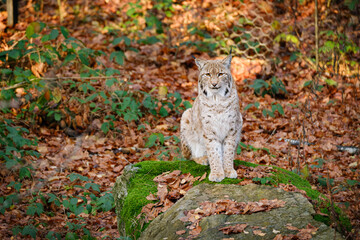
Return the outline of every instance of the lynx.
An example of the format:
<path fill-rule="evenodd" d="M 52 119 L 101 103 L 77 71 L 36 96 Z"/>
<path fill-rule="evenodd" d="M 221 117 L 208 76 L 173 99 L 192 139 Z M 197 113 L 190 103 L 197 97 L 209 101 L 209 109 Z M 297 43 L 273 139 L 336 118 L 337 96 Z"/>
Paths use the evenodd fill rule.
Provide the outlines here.
<path fill-rule="evenodd" d="M 205 60 L 195 59 L 196 64 L 199 68 L 198 95 L 194 102 L 193 106 L 185 111 L 182 116 L 180 129 L 181 145 L 182 154 L 186 158 L 191 159 L 200 164 L 206 165 L 210 164 L 210 170 L 209 181 L 221 182 L 225 177 L 232 178 L 237 178 L 237 173 L 234 168 L 233 162 L 235 155 L 236 148 L 240 140 L 241 130 L 243 122 L 240 111 L 238 95 L 234 81 L 230 71 L 232 57 L 231 54 L 222 60 Z"/>

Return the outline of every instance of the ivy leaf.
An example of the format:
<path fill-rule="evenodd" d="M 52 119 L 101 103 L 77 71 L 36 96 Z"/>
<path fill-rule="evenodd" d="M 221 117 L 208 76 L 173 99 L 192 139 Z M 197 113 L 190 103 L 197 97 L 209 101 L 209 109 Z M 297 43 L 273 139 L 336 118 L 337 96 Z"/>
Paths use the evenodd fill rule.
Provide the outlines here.
<path fill-rule="evenodd" d="M 165 117 L 169 115 L 168 111 L 163 107 L 161 107 L 159 111 L 160 116 Z"/>
<path fill-rule="evenodd" d="M 278 112 L 282 115 L 284 115 L 284 111 L 282 106 L 279 104 L 277 104 L 277 108 Z"/>
<path fill-rule="evenodd" d="M 114 51 L 116 52 L 112 52 L 110 56 L 110 58 L 111 62 L 114 58 L 116 60 L 114 61 L 120 65 L 123 65 L 124 63 L 124 58 L 125 56 L 123 52 L 121 51 Z"/>
<path fill-rule="evenodd" d="M 91 188 L 95 191 L 100 192 L 100 185 L 93 183 L 86 183 L 85 185 L 85 189 L 90 189 Z"/>
<path fill-rule="evenodd" d="M 192 107 L 192 104 L 188 101 L 184 101 L 184 103 L 183 103 L 186 109 L 188 109 Z"/>
<path fill-rule="evenodd" d="M 32 225 L 28 225 L 24 227 L 22 231 L 22 235 L 26 236 L 27 235 L 31 236 L 34 239 L 36 239 L 37 229 Z"/>
<path fill-rule="evenodd" d="M 70 35 L 68 31 L 64 26 L 60 26 L 60 30 L 65 39 L 68 39 Z"/>
<path fill-rule="evenodd" d="M 100 197 L 97 202 L 96 205 L 100 207 L 100 209 L 101 209 L 106 212 L 111 210 L 114 206 L 114 199 L 112 194 L 110 193 L 106 193 L 105 195 Z"/>
<path fill-rule="evenodd" d="M 244 109 L 246 111 L 252 107 L 253 106 L 255 105 L 252 103 L 248 104 Z"/>
<path fill-rule="evenodd" d="M 70 180 L 72 182 L 74 182 L 76 180 L 87 181 L 91 180 L 87 177 L 76 173 L 72 173 L 67 176 Z"/>
<path fill-rule="evenodd" d="M 107 134 L 110 129 L 109 126 L 110 128 L 109 123 L 110 122 L 104 122 L 101 126 L 101 130 L 105 133 L 103 134 Z"/>
<path fill-rule="evenodd" d="M 16 60 L 19 58 L 21 53 L 20 50 L 16 49 L 14 49 L 8 52 L 8 56 Z"/>
<path fill-rule="evenodd" d="M 28 167 L 22 167 L 21 169 L 20 167 L 19 175 L 20 179 L 23 179 L 27 177 L 29 178 L 31 177 L 31 173 Z"/>
<path fill-rule="evenodd" d="M 150 148 L 155 145 L 156 139 L 157 139 L 157 135 L 155 134 L 151 134 L 149 138 L 148 139 L 148 140 L 145 145 L 145 147 Z"/>
<path fill-rule="evenodd" d="M 38 214 L 39 217 L 40 215 L 44 211 L 43 204 L 39 203 L 32 203 L 27 209 L 26 214 L 31 216 L 35 216 L 33 215 Z"/>
<path fill-rule="evenodd" d="M 59 31 L 57 29 L 53 29 L 50 33 L 49 38 L 49 40 L 53 40 L 57 38 L 59 34 Z"/>
<path fill-rule="evenodd" d="M 348 179 L 347 181 L 347 185 L 348 184 L 351 186 L 359 185 L 360 183 L 360 182 L 356 181 L 357 180 L 352 180 Z"/>
<path fill-rule="evenodd" d="M 76 58 L 76 55 L 72 53 L 73 54 L 68 54 L 65 58 L 62 64 L 64 66 L 65 65 Z"/>
<path fill-rule="evenodd" d="M 312 85 L 312 80 L 308 80 L 310 81 L 306 81 L 303 86 L 306 87 L 310 85 L 311 83 Z"/>
<path fill-rule="evenodd" d="M 116 80 L 118 79 L 112 78 L 111 79 L 107 79 L 105 82 L 105 84 L 107 87 L 111 87 L 112 86 L 119 81 Z"/>

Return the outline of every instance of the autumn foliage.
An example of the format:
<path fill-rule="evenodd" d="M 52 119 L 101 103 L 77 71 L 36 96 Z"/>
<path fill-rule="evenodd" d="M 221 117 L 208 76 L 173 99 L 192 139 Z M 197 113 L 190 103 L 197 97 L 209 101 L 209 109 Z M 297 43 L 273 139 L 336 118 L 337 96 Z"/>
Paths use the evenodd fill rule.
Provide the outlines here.
<path fill-rule="evenodd" d="M 359 1 L 318 1 L 319 23 L 316 31 L 314 21 L 315 5 L 314 1 L 201 1 L 141 0 L 63 1 L 19 1 L 19 22 L 13 27 L 6 26 L 7 12 L 0 8 L 0 108 L 2 112 L 0 116 L 0 237 L 61 239 L 96 238 L 117 238 L 118 234 L 111 190 L 117 176 L 121 175 L 126 165 L 146 160 L 157 161 L 184 160 L 179 151 L 179 124 L 181 115 L 197 95 L 197 70 L 191 55 L 205 59 L 216 58 L 227 54 L 233 46 L 232 73 L 238 89 L 241 111 L 244 117 L 243 135 L 237 150 L 237 159 L 263 165 L 258 167 L 237 169 L 240 183 L 274 184 L 270 173 L 274 165 L 296 173 L 331 200 L 327 213 L 322 213 L 330 225 L 338 228 L 350 238 L 358 237 L 360 213 L 359 145 L 360 141 L 359 74 L 360 51 L 359 46 Z M 176 171 L 156 177 L 157 192 L 149 193 L 148 199 L 155 202 L 145 206 L 142 215 L 149 221 L 171 206 L 196 182 L 206 178 Z M 194 232 L 201 231 L 195 223 L 209 212 L 226 213 L 250 213 L 258 208 L 262 211 L 281 204 L 272 199 L 260 204 L 228 202 L 204 203 L 198 213 L 189 212 L 185 221 L 190 221 Z M 317 230 L 309 226 L 305 229 L 294 229 L 294 236 L 278 235 L 277 239 L 305 239 Z M 352 230 L 342 226 L 334 209 L 336 204 L 350 217 Z M 221 231 L 231 233 L 246 231 L 246 225 L 224 227 Z M 290 191 L 301 191 L 289 185 L 278 185 Z M 314 35 L 318 35 L 318 49 Z M 195 215 L 200 217 L 193 221 Z"/>

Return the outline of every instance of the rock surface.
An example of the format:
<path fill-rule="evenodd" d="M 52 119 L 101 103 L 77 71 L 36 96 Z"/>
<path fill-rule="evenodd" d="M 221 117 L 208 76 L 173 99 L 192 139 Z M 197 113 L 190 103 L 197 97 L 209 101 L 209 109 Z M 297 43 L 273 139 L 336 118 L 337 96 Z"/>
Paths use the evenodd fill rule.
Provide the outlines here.
<path fill-rule="evenodd" d="M 126 197 L 128 194 L 128 184 L 130 180 L 136 173 L 138 169 L 138 168 L 131 164 L 132 165 L 127 165 L 124 169 L 123 174 L 117 178 L 113 188 L 113 192 L 115 204 L 115 209 L 117 216 L 117 220 L 118 230 L 120 234 L 120 236 L 126 236 L 125 225 L 125 219 L 120 218 L 121 214 L 120 213 L 123 207 L 124 201 Z"/>
<path fill-rule="evenodd" d="M 180 219 L 185 216 L 183 211 L 188 211 L 199 207 L 201 202 L 209 201 L 214 202 L 220 199 L 227 199 L 234 200 L 238 202 L 256 202 L 262 199 L 276 199 L 285 201 L 286 203 L 284 207 L 273 209 L 267 212 L 259 212 L 248 215 L 228 215 L 222 214 L 209 216 L 204 218 L 200 221 L 201 233 L 195 239 L 210 239 L 212 240 L 228 238 L 233 239 L 274 239 L 277 234 L 281 234 L 282 236 L 291 234 L 296 235 L 299 231 L 295 230 L 291 230 L 286 226 L 289 224 L 300 229 L 304 229 L 309 224 L 318 228 L 312 239 L 319 240 L 323 240 L 334 239 L 334 230 L 322 223 L 314 220 L 312 216 L 315 212 L 310 202 L 303 196 L 299 193 L 287 192 L 277 188 L 267 186 L 250 184 L 245 186 L 233 185 L 221 185 L 201 184 L 194 187 L 187 192 L 185 196 L 164 213 L 154 219 L 142 234 L 140 239 L 145 240 L 153 239 L 158 240 L 164 239 L 169 240 L 182 238 L 186 239 L 189 235 L 189 229 L 186 228 L 187 223 L 182 222 Z M 244 223 L 248 224 L 244 232 L 235 234 L 226 235 L 218 229 L 227 226 Z M 177 236 L 176 231 L 186 230 L 186 233 Z M 263 236 L 255 235 L 254 230 L 260 230 Z M 343 239 L 338 232 L 335 239 Z"/>

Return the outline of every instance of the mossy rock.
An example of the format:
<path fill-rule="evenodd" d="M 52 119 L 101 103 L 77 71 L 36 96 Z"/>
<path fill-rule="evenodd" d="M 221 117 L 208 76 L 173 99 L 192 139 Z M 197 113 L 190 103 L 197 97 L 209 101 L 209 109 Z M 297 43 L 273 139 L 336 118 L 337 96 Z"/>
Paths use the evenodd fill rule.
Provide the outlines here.
<path fill-rule="evenodd" d="M 226 185 L 220 184 L 215 185 L 205 184 L 200 184 L 189 190 L 184 197 L 177 201 L 173 206 L 153 220 L 141 235 L 139 240 L 158 239 L 177 240 L 181 237 L 184 239 L 199 239 L 203 240 L 214 239 L 254 240 L 265 239 L 274 239 L 279 233 L 283 236 L 288 236 L 298 234 L 299 229 L 309 229 L 308 226 L 312 229 L 317 228 L 309 237 L 314 240 L 325 240 L 334 239 L 334 230 L 322 223 L 315 220 L 312 216 L 315 212 L 312 205 L 302 194 L 294 192 L 287 192 L 282 189 L 269 186 L 250 184 L 243 186 L 230 184 Z M 251 214 L 236 214 L 232 215 L 220 214 L 212 215 L 204 217 L 200 220 L 199 225 L 202 231 L 194 238 L 190 237 L 190 231 L 187 227 L 190 222 L 184 223 L 181 219 L 185 217 L 184 213 L 199 208 L 202 202 L 215 202 L 221 199 L 235 200 L 239 202 L 259 202 L 261 199 L 278 200 L 284 201 L 284 206 L 266 211 L 262 211 Z M 219 230 L 224 227 L 234 226 L 236 224 L 246 224 L 245 232 L 226 234 Z M 338 232 L 335 239 L 340 240 L 344 239 Z M 181 235 L 175 233 L 183 231 Z M 294 228 L 289 228 L 289 224 Z"/>
<path fill-rule="evenodd" d="M 128 165 L 125 169 L 123 174 L 117 178 L 113 191 L 116 205 L 116 210 L 118 221 L 118 229 L 121 236 L 127 236 L 133 239 L 139 238 L 141 232 L 145 230 L 149 224 L 147 224 L 137 218 L 144 206 L 152 201 L 146 199 L 150 192 L 154 194 L 157 192 L 157 184 L 152 180 L 157 176 L 165 172 L 179 170 L 183 173 L 191 173 L 194 177 L 201 176 L 206 172 L 209 174 L 210 170 L 208 166 L 199 165 L 192 161 L 175 161 L 171 162 L 155 161 L 145 161 L 132 165 Z M 280 183 L 288 184 L 292 184 L 301 190 L 305 191 L 307 195 L 317 207 L 322 207 L 322 212 L 327 213 L 326 207 L 330 205 L 323 194 L 311 188 L 310 182 L 303 179 L 295 173 L 273 166 L 274 171 L 271 177 L 267 179 L 271 185 L 276 185 Z M 207 178 L 200 183 L 217 184 L 238 184 L 243 180 L 237 179 L 226 179 L 219 183 L 210 182 Z M 351 225 L 347 217 L 342 214 L 339 208 L 334 208 L 340 216 L 341 223 L 349 229 Z M 235 165 L 241 165 L 249 167 L 256 167 L 256 164 L 235 160 Z M 329 218 L 319 215 L 315 215 L 315 219 L 328 224 L 330 222 Z M 200 184 L 197 181 L 194 185 Z"/>

